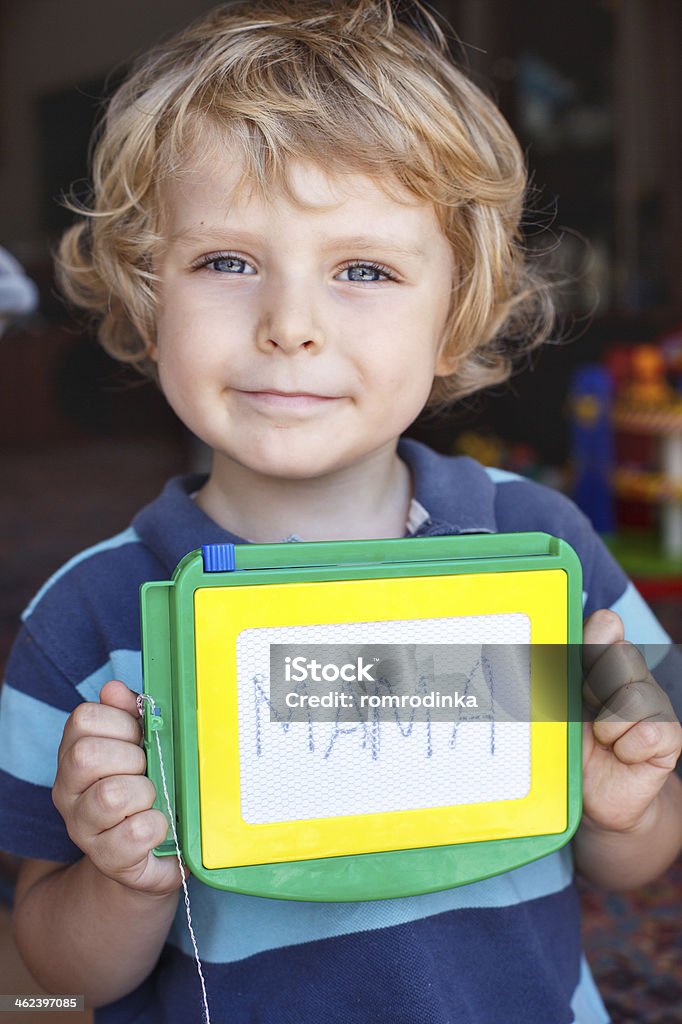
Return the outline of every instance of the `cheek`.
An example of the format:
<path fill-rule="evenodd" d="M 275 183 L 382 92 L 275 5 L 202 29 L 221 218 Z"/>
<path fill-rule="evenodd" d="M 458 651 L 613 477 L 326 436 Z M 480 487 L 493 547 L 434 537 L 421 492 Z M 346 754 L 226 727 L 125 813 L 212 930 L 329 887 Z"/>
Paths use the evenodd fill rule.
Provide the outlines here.
<path fill-rule="evenodd" d="M 170 390 L 174 390 L 177 383 L 186 376 L 186 357 L 183 347 L 179 342 L 179 338 L 172 332 L 166 331 L 159 334 L 157 340 L 157 369 L 160 383 L 164 393 L 168 394 Z"/>
<path fill-rule="evenodd" d="M 415 395 L 415 399 L 424 392 L 429 395 L 435 373 L 435 343 L 424 329 L 423 320 L 421 324 L 415 324 L 413 332 L 403 323 L 371 356 L 367 357 L 364 365 L 365 379 L 368 384 L 378 388 L 385 394 L 397 396 Z"/>
<path fill-rule="evenodd" d="M 215 358 L 220 348 L 216 343 L 215 328 L 207 317 L 185 309 L 181 304 L 170 303 L 164 311 L 163 317 L 159 321 L 157 335 L 157 362 L 160 380 L 165 376 L 186 376 L 191 379 L 197 376 L 210 365 L 211 357 Z"/>
<path fill-rule="evenodd" d="M 182 416 L 182 407 L 196 392 L 199 385 L 206 379 L 205 364 L 205 354 L 197 343 L 197 337 L 182 320 L 174 322 L 170 317 L 166 317 L 158 332 L 156 361 L 160 387 L 170 405 L 178 414 Z"/>

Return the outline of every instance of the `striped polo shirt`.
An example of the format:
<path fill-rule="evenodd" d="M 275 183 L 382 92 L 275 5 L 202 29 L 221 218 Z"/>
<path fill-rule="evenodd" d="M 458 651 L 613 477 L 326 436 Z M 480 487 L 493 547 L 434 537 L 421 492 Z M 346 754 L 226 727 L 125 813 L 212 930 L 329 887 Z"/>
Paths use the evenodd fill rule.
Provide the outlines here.
<path fill-rule="evenodd" d="M 569 844 L 558 852 L 496 877 L 429 895 L 357 903 L 323 903 L 274 900 L 217 890 L 191 877 L 187 886 L 213 1024 L 500 1024 L 600 1024 L 609 1020 L 581 951 L 578 903 Z M 50 578 L 28 606 L 10 658 L 0 700 L 0 848 L 20 856 L 68 862 L 81 858 L 51 800 L 59 744 L 67 717 L 80 701 L 98 701 L 101 686 L 112 677 L 124 680 L 133 690 L 142 690 L 138 591 L 141 582 L 168 579 L 183 555 L 205 543 L 245 543 L 215 524 L 191 499 L 205 477 L 175 477 L 123 532 L 77 555 Z M 575 548 L 583 567 L 585 616 L 599 608 L 613 608 L 624 621 L 626 638 L 644 647 L 649 664 L 680 715 L 682 699 L 679 655 L 655 617 L 576 506 L 557 492 L 511 473 L 487 468 L 467 457 L 442 456 L 415 440 L 401 439 L 397 452 L 411 470 L 415 496 L 408 526 L 416 536 L 539 531 L 563 538 Z M 183 1024 L 202 1019 L 202 997 L 182 898 L 156 969 L 138 989 L 94 1013 L 97 1024 Z"/>

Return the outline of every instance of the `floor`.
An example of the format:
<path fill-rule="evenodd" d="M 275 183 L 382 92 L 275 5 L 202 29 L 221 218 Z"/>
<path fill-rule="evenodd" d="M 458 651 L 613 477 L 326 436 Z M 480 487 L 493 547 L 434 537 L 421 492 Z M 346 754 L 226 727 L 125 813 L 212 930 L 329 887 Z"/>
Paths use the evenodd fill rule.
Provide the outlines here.
<path fill-rule="evenodd" d="M 125 528 L 136 509 L 154 497 L 167 477 L 195 466 L 202 456 L 177 442 L 100 439 L 66 447 L 18 452 L 2 456 L 3 479 L 13 485 L 0 510 L 0 666 L 3 662 L 17 628 L 19 613 L 45 579 L 77 551 Z M 682 1024 L 682 862 L 678 863 L 661 879 L 636 894 L 607 894 L 581 884 L 585 945 L 599 987 L 616 1024 Z M 5 878 L 5 900 L 9 895 L 8 877 L 13 867 L 0 859 L 0 994 L 40 992 L 21 962 L 12 943 L 9 911 L 2 899 L 2 882 Z M 17 1024 L 90 1024 L 90 1013 L 20 1013 L 16 1017 Z M 660 608 L 662 620 L 678 642 L 682 642 L 679 606 Z M 13 1015 L 1 1015 L 0 1024 L 15 1024 Z"/>

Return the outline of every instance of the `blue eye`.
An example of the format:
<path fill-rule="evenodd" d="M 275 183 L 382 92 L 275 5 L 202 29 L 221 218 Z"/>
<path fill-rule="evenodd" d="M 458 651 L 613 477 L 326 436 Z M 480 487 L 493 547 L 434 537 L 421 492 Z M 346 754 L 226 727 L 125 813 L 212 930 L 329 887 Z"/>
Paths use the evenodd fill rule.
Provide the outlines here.
<path fill-rule="evenodd" d="M 209 255 L 193 267 L 197 270 L 207 269 L 219 274 L 235 274 L 242 276 L 250 265 L 244 258 L 228 253 L 218 253 Z M 382 278 L 386 280 L 395 281 L 396 277 L 383 265 L 373 262 L 367 262 L 355 260 L 345 264 L 341 269 L 340 273 L 355 271 L 360 273 L 356 276 L 350 276 L 347 280 L 353 283 L 379 283 Z M 366 276 L 371 273 L 375 276 Z"/>
<path fill-rule="evenodd" d="M 357 270 L 373 272 L 376 275 L 380 275 L 389 280 L 395 280 L 394 276 L 386 268 L 379 264 L 372 262 L 363 262 L 355 261 L 345 265 L 341 272 Z M 379 277 L 372 277 L 370 278 L 362 276 L 363 277 L 349 277 L 350 281 L 377 283 L 379 282 Z"/>
<path fill-rule="evenodd" d="M 243 267 L 247 266 L 246 261 L 239 257 L 231 255 L 217 256 L 209 259 L 201 265 L 212 267 L 217 273 L 234 272 L 234 265 L 238 264 Z"/>

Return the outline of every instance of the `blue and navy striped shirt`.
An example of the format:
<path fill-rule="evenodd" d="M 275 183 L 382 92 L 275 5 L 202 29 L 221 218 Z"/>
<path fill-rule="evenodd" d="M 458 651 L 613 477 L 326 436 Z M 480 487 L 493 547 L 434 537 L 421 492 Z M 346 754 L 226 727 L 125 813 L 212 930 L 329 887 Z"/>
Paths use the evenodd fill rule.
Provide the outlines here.
<path fill-rule="evenodd" d="M 599 1024 L 609 1020 L 581 951 L 578 904 L 569 847 L 500 876 L 438 893 L 390 900 L 346 904 L 278 901 L 221 891 L 189 879 L 191 906 L 214 1024 L 369 1024 Z M 9 660 L 0 703 L 0 848 L 24 857 L 70 862 L 81 858 L 51 800 L 59 744 L 67 717 L 80 701 L 98 701 L 100 687 L 111 678 L 123 679 L 133 690 L 142 690 L 138 592 L 141 582 L 168 578 L 183 555 L 205 543 L 245 543 L 211 521 L 190 497 L 205 479 L 195 476 L 172 479 L 157 499 L 140 511 L 126 531 L 77 555 L 48 580 L 24 612 L 23 625 Z M 609 607 L 623 617 L 626 639 L 648 647 L 650 668 L 670 695 L 679 716 L 682 704 L 678 655 L 655 617 L 574 504 L 554 491 L 507 472 L 484 468 L 468 457 L 443 457 L 416 441 L 402 439 L 398 451 L 411 470 L 416 500 L 428 513 L 415 532 L 420 536 L 541 530 L 569 541 L 584 566 L 584 614 Z M 97 1024 L 180 1024 L 202 1019 L 201 993 L 182 899 L 157 967 L 143 985 L 117 1002 L 94 1012 Z"/>

